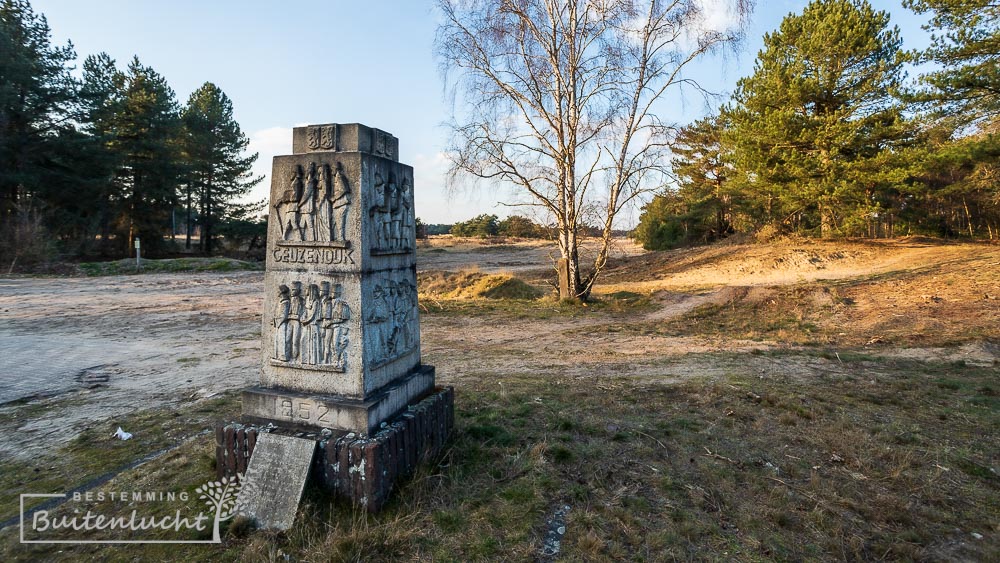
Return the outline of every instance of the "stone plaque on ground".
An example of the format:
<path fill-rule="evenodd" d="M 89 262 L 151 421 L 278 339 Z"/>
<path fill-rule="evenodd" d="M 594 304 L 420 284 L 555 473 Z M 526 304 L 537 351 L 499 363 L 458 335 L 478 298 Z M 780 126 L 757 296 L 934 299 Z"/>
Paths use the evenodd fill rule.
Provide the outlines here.
<path fill-rule="evenodd" d="M 370 434 L 382 423 L 434 388 L 433 370 L 421 366 L 415 256 L 414 169 L 398 162 L 398 140 L 386 132 L 357 124 L 328 124 L 294 128 L 292 155 L 274 157 L 269 212 L 262 339 L 263 359 L 260 385 L 244 393 L 243 412 L 248 419 Z"/>
<path fill-rule="evenodd" d="M 292 526 L 312 463 L 317 443 L 313 440 L 265 433 L 259 436 L 242 482 L 242 486 L 237 501 L 239 513 L 255 521 L 257 528 L 287 530 Z"/>

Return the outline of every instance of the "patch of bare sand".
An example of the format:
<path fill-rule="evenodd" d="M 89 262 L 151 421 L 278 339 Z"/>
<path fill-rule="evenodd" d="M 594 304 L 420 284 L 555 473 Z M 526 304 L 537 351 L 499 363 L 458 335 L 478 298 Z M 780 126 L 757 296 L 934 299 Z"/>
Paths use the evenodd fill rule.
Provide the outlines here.
<path fill-rule="evenodd" d="M 661 252 L 653 252 L 619 261 L 606 271 L 602 279 L 605 291 L 627 290 L 648 292 L 663 289 L 681 289 L 713 287 L 723 285 L 748 286 L 765 286 L 786 285 L 823 280 L 837 280 L 868 277 L 895 272 L 918 271 L 924 268 L 963 263 L 974 257 L 985 257 L 994 262 L 1000 261 L 1000 247 L 984 244 L 953 244 L 902 239 L 887 241 L 787 241 L 771 244 L 724 244 Z"/>
<path fill-rule="evenodd" d="M 258 272 L 222 274 L 163 274 L 99 278 L 17 279 L 0 280 L 0 308 L 6 320 L 0 328 L 0 343 L 17 342 L 17 354 L 0 355 L 0 372 L 6 381 L 16 380 L 9 397 L 0 397 L 0 413 L 7 421 L 0 425 L 0 454 L 23 458 L 73 439 L 77 430 L 101 420 L 139 410 L 176 406 L 254 383 L 258 376 L 260 347 L 260 315 L 263 275 Z M 61 347 L 69 340 L 74 346 L 95 348 L 89 354 L 81 354 L 76 370 L 72 363 L 33 366 L 30 371 L 15 359 L 27 355 L 43 358 L 74 353 Z M 35 414 L 26 419 L 19 415 L 25 405 L 7 402 L 33 396 L 48 397 L 28 402 Z"/>
<path fill-rule="evenodd" d="M 559 256 L 558 245 L 552 240 L 506 239 L 493 241 L 441 235 L 434 236 L 420 243 L 417 252 L 418 271 L 442 270 L 455 272 L 469 269 L 487 273 L 519 273 L 550 270 L 555 275 L 555 263 Z M 620 238 L 612 241 L 611 258 L 622 259 L 639 255 L 646 251 L 629 239 Z M 582 260 L 591 260 L 598 250 L 598 240 L 585 238 L 581 246 Z"/>
<path fill-rule="evenodd" d="M 656 310 L 622 319 L 591 317 L 529 319 L 430 318 L 424 325 L 425 352 L 447 380 L 455 370 L 484 374 L 538 372 L 577 377 L 599 377 L 603 374 L 628 374 L 643 380 L 668 381 L 686 377 L 730 373 L 777 374 L 791 378 L 843 373 L 844 363 L 803 354 L 777 357 L 745 354 L 754 350 L 789 347 L 785 342 L 719 337 L 646 335 L 618 328 L 635 323 L 654 323 L 676 320 L 705 305 L 731 306 L 735 314 L 752 314 L 747 306 L 800 307 L 817 313 L 829 332 L 845 335 L 838 343 L 864 347 L 881 329 L 892 326 L 901 333 L 934 329 L 941 336 L 959 336 L 973 326 L 987 335 L 957 347 L 878 346 L 877 338 L 869 352 L 880 356 L 938 361 L 964 361 L 973 365 L 993 366 L 998 357 L 988 336 L 991 326 L 995 335 L 1000 312 L 993 297 L 1000 295 L 1000 248 L 982 244 L 952 244 L 911 240 L 880 242 L 787 242 L 770 245 L 724 245 L 659 253 L 635 254 L 616 261 L 595 293 L 605 295 L 618 291 L 650 292 Z M 788 303 L 782 288 L 820 282 L 814 290 L 797 292 L 802 302 Z M 739 362 L 720 360 L 721 355 L 739 354 Z M 867 369 L 877 375 L 878 367 L 873 364 Z"/>

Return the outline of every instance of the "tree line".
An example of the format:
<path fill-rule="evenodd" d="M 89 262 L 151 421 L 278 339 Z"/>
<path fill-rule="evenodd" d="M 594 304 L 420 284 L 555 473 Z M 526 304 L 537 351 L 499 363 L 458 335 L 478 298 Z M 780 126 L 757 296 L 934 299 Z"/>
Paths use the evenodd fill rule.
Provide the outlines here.
<path fill-rule="evenodd" d="M 191 249 L 195 228 L 200 234 L 195 244 L 202 253 L 215 252 L 220 234 L 235 238 L 260 236 L 260 220 L 253 216 L 261 207 L 235 202 L 261 180 L 250 172 L 258 154 L 246 154 L 249 141 L 234 119 L 232 102 L 222 90 L 209 81 L 192 93 L 185 104 L 180 104 L 166 79 L 136 57 L 123 66 L 104 53 L 85 57 L 80 78 L 73 76 L 76 54 L 72 45 L 52 46 L 50 29 L 43 15 L 35 13 L 27 0 L 1 0 L 0 5 L 0 259 L 12 262 L 44 258 L 55 252 L 78 256 L 128 256 L 138 237 L 144 254 L 170 251 L 164 236 L 182 236 L 185 246 Z"/>
<path fill-rule="evenodd" d="M 540 225 L 525 216 L 513 215 L 502 220 L 495 214 L 482 214 L 478 216 L 463 222 L 458 222 L 451 226 L 449 233 L 455 236 L 487 238 L 497 236 L 519 238 L 554 238 L 554 229 Z"/>
<path fill-rule="evenodd" d="M 418 219 L 418 236 L 438 235 L 449 234 L 460 237 L 479 238 L 506 237 L 512 238 L 541 239 L 555 240 L 558 236 L 558 227 L 554 224 L 544 225 L 522 215 L 512 215 L 503 219 L 494 214 L 481 214 L 468 220 L 457 222 L 453 224 L 424 224 Z M 603 232 L 601 227 L 581 223 L 578 227 L 579 236 L 590 237 L 601 237 Z M 613 236 L 625 236 L 626 232 L 615 230 Z"/>
<path fill-rule="evenodd" d="M 904 0 L 904 7 L 931 16 L 925 28 L 933 33 L 931 46 L 923 52 L 904 52 L 899 29 L 891 25 L 888 13 L 874 10 L 866 0 L 814 0 L 800 13 L 788 14 L 778 29 L 766 35 L 751 76 L 741 79 L 731 99 L 718 113 L 681 128 L 673 142 L 672 184 L 646 205 L 634 236 L 650 250 L 716 240 L 738 232 L 768 235 L 795 234 L 828 238 L 840 236 L 877 238 L 915 234 L 1000 239 L 1000 54 L 1000 6 L 993 2 L 961 0 Z M 907 81 L 906 65 L 931 63 L 934 69 Z"/>

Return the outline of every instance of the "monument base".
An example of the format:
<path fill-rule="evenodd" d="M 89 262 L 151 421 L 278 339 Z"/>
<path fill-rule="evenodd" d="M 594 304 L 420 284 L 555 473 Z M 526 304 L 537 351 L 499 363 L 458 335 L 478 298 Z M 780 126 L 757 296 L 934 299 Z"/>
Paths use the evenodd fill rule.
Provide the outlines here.
<path fill-rule="evenodd" d="M 324 437 L 317 428 L 309 431 L 286 425 L 272 426 L 233 424 L 216 427 L 216 457 L 218 478 L 245 472 L 259 434 L 270 431 L 318 440 L 320 450 L 314 459 L 312 477 L 334 495 L 366 508 L 371 513 L 381 509 L 400 480 L 410 475 L 423 460 L 440 454 L 454 426 L 454 391 L 452 387 L 434 389 L 430 395 L 416 403 L 408 406 L 398 415 L 367 436 L 351 433 Z"/>
<path fill-rule="evenodd" d="M 318 394 L 309 394 L 277 388 L 255 387 L 244 390 L 242 397 L 243 421 L 261 424 L 272 423 L 300 427 L 307 430 L 328 428 L 335 432 L 350 432 L 372 435 L 378 431 L 380 424 L 398 414 L 408 405 L 421 398 L 434 388 L 434 366 L 418 366 L 414 370 L 383 388 L 376 394 L 364 400 Z"/>

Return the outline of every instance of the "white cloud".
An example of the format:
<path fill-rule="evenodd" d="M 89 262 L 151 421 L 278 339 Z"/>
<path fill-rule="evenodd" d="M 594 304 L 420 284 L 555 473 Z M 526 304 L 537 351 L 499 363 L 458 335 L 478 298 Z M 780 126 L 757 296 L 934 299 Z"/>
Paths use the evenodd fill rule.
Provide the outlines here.
<path fill-rule="evenodd" d="M 443 179 L 450 165 L 450 161 L 446 153 L 440 151 L 433 154 L 418 153 L 412 156 L 412 165 L 422 178 L 421 182 L 435 184 L 443 184 Z"/>
<path fill-rule="evenodd" d="M 704 30 L 726 31 L 737 27 L 740 23 L 740 16 L 736 8 L 736 3 L 732 0 L 695 0 L 700 8 L 702 16 L 701 27 Z"/>
<path fill-rule="evenodd" d="M 250 150 L 262 153 L 262 155 L 266 153 L 273 155 L 278 154 L 282 151 L 286 154 L 290 154 L 292 141 L 292 128 L 286 127 L 271 127 L 271 128 L 260 130 L 253 133 L 250 137 Z"/>

